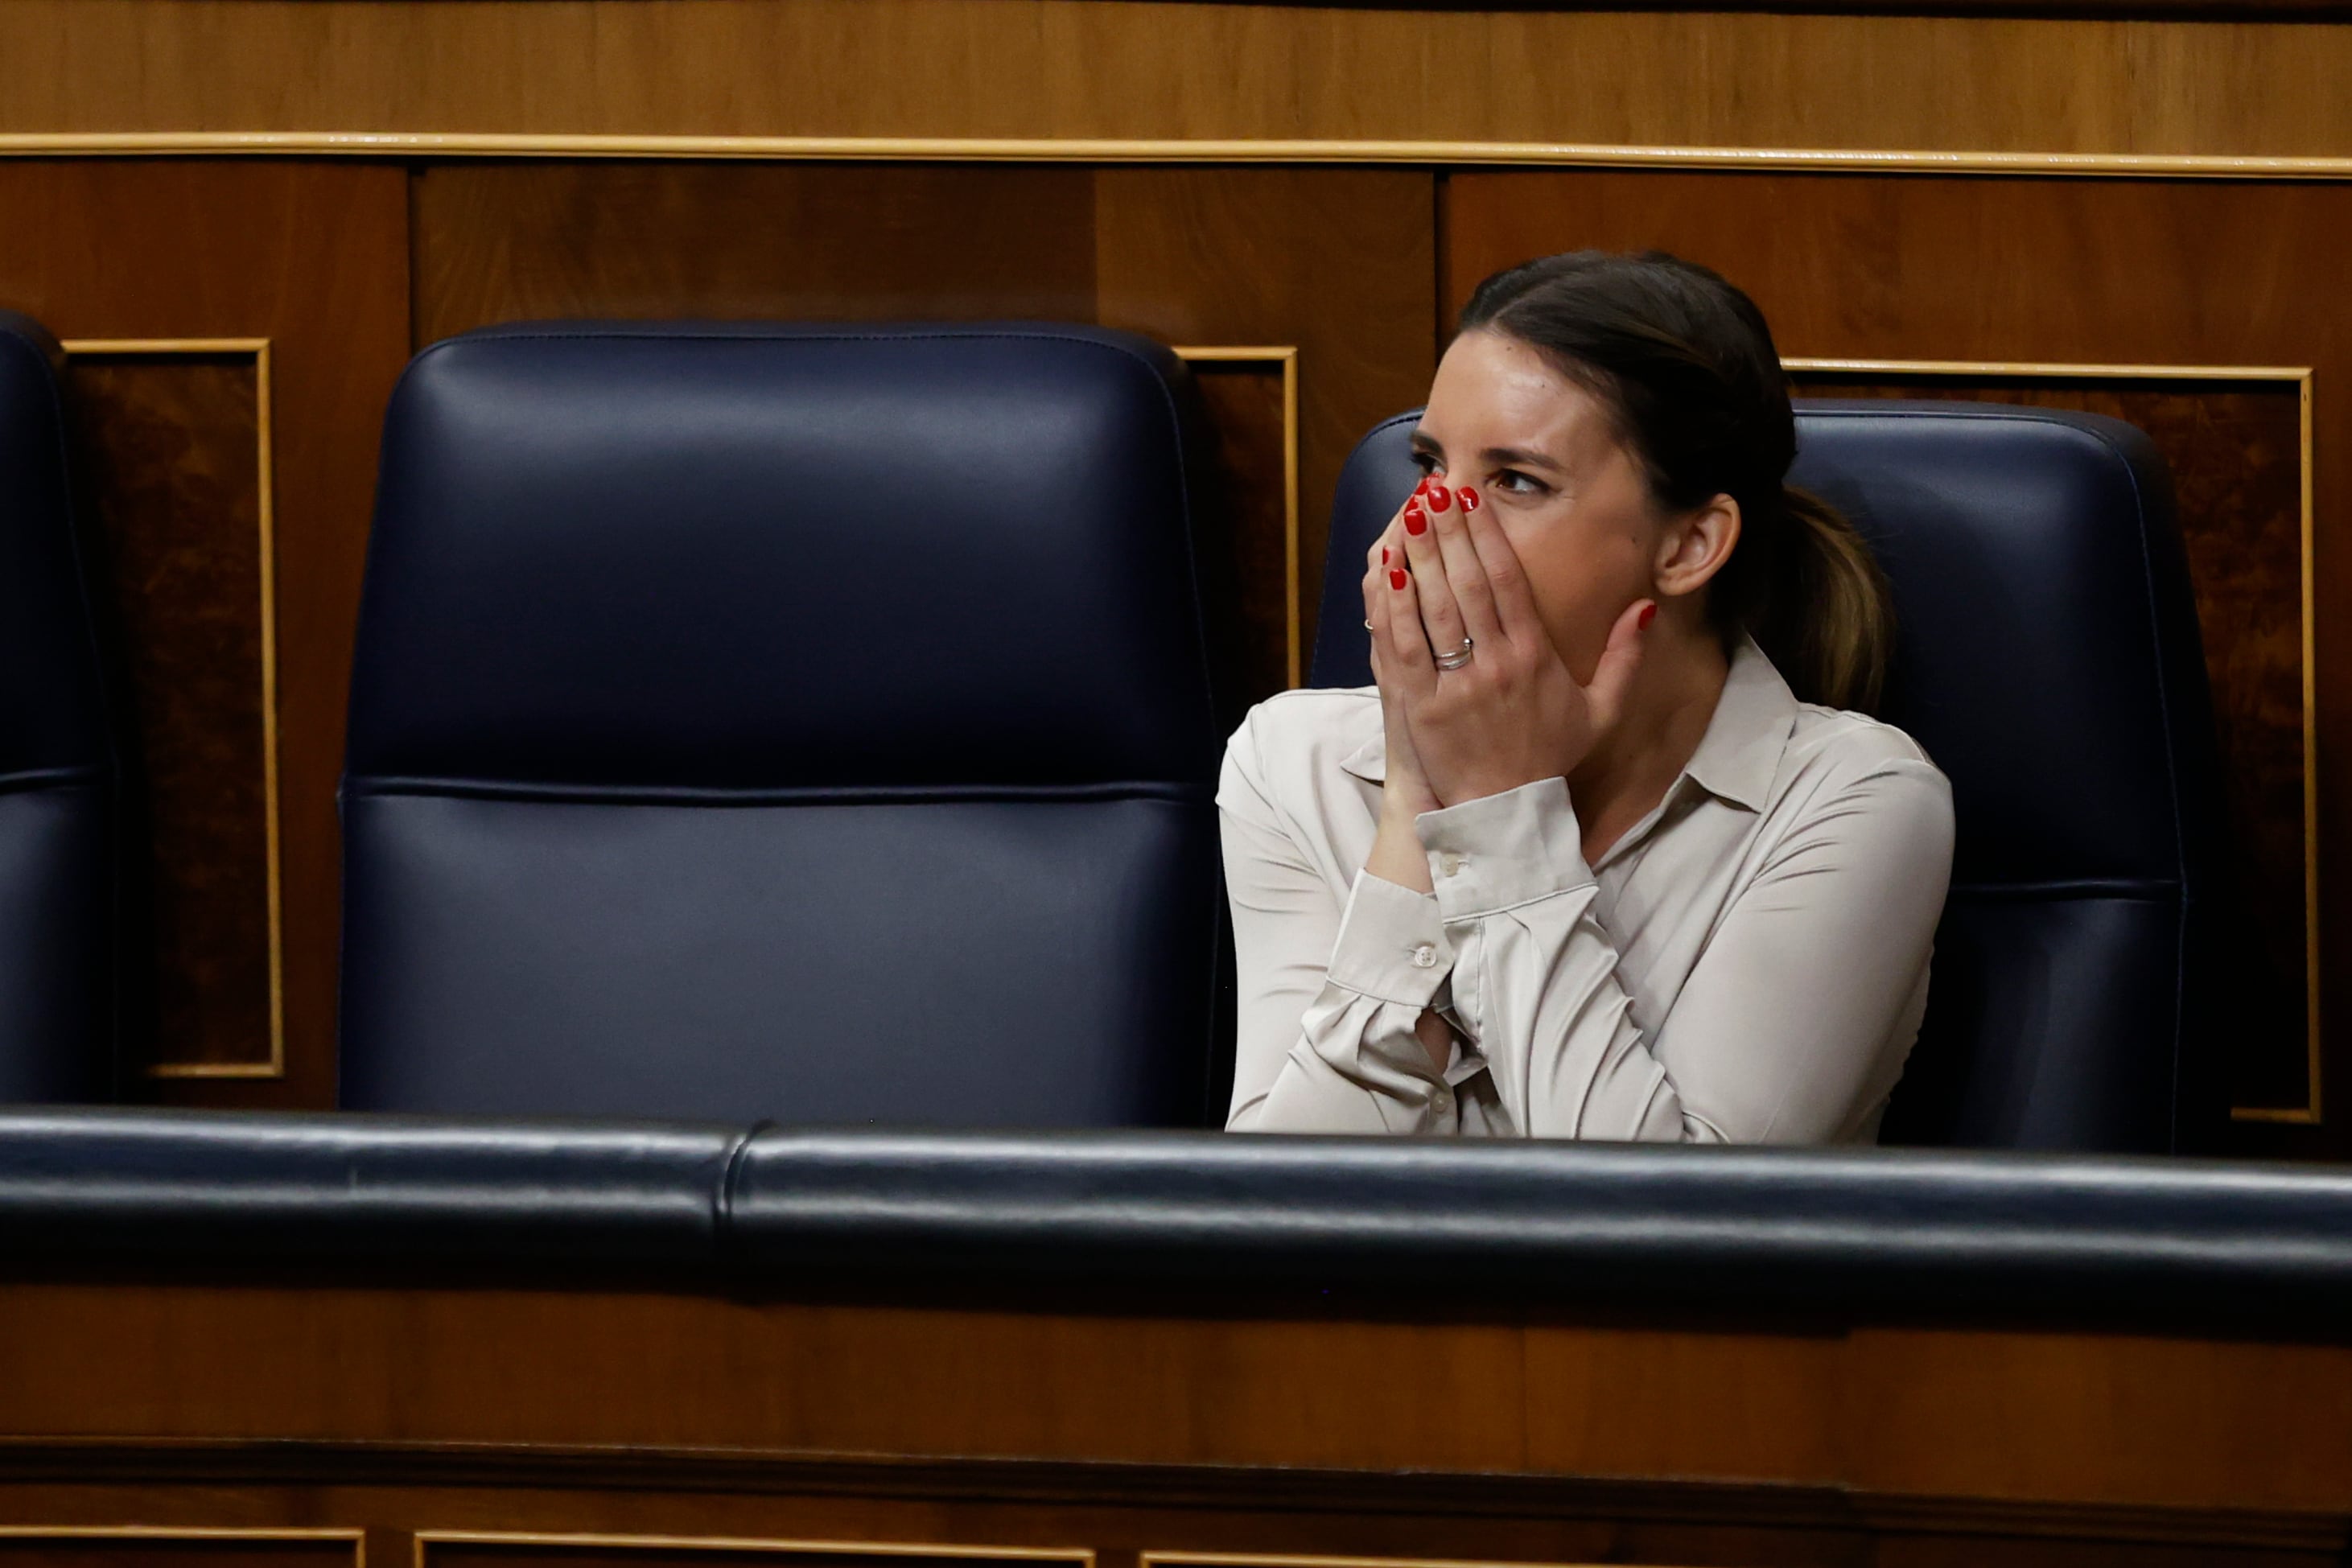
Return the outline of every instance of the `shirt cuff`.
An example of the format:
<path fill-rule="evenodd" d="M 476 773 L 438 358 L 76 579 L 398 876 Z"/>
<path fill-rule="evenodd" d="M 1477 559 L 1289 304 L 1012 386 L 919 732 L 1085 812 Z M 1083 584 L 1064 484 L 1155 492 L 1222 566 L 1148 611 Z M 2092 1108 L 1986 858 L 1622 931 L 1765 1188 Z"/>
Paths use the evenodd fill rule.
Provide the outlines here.
<path fill-rule="evenodd" d="M 1465 921 L 1591 885 L 1596 880 L 1581 852 L 1580 828 L 1572 810 L 1565 779 L 1556 777 L 1416 817 L 1416 830 L 1430 860 L 1435 899 L 1444 924 Z"/>
<path fill-rule="evenodd" d="M 1452 969 L 1454 956 L 1436 899 L 1361 871 L 1357 873 L 1327 972 L 1328 980 L 1357 994 L 1425 1009 Z"/>

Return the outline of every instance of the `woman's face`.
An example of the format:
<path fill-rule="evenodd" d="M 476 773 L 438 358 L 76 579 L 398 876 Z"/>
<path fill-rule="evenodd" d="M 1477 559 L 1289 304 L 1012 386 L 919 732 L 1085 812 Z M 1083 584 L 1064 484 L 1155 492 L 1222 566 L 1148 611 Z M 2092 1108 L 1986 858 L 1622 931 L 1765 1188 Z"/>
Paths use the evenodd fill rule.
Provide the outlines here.
<path fill-rule="evenodd" d="M 1538 614 L 1559 656 L 1580 681 L 1590 679 L 1616 617 L 1635 599 L 1653 592 L 1664 535 L 1638 463 L 1618 438 L 1607 409 L 1526 344 L 1495 331 L 1475 330 L 1459 335 L 1443 358 L 1412 443 L 1423 466 L 1454 486 L 1474 486 L 1523 563 Z"/>

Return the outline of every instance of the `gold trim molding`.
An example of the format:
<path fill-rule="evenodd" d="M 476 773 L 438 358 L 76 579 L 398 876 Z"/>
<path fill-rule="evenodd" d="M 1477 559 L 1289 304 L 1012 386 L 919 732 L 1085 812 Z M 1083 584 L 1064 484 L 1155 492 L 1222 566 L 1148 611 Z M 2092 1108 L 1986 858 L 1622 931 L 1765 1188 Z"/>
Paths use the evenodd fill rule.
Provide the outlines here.
<path fill-rule="evenodd" d="M 2052 176 L 2352 181 L 2352 157 L 1721 147 L 1416 140 L 878 137 L 443 132 L 337 131 L 0 132 L 0 156 L 351 155 L 403 158 L 749 159 L 787 161 L 1363 163 L 1481 167 L 1624 167 L 1714 170 L 1913 172 Z"/>
<path fill-rule="evenodd" d="M 1092 1548 L 1044 1548 L 812 1540 L 520 1531 L 421 1531 L 414 1534 L 413 1568 L 428 1568 L 428 1548 L 442 1545 L 506 1546 L 525 1549 L 549 1547 L 647 1551 L 683 1551 L 888 1558 L 924 1557 L 1014 1563 L 1064 1562 L 1078 1568 L 1095 1568 L 1096 1555 Z"/>
<path fill-rule="evenodd" d="M 277 685 L 274 483 L 272 436 L 271 340 L 266 338 L 183 339 L 89 339 L 67 340 L 60 344 L 69 361 L 73 358 L 250 355 L 255 367 L 256 390 L 260 635 L 269 1023 L 269 1054 L 267 1062 L 155 1062 L 145 1070 L 150 1078 L 281 1079 L 285 1072 L 281 842 Z"/>
<path fill-rule="evenodd" d="M 2321 987 L 2317 709 L 2315 646 L 2314 369 L 2306 367 L 2163 365 L 1783 358 L 1784 369 L 1797 373 L 2032 380 L 2138 380 L 2271 382 L 2295 386 L 2299 402 L 2299 591 L 2303 768 L 2303 816 L 2307 1101 L 2302 1107 L 2232 1107 L 2233 1121 L 2317 1125 L 2322 1120 Z"/>
<path fill-rule="evenodd" d="M 1527 1564 L 1464 1560 L 1147 1551 L 1139 1554 L 1139 1568 L 1531 1568 Z M 1580 1561 L 1538 1564 L 1536 1568 L 1602 1568 L 1606 1565 Z"/>
<path fill-rule="evenodd" d="M 82 1542 L 348 1542 L 352 1550 L 352 1568 L 366 1568 L 365 1531 L 357 1528 L 266 1528 L 136 1525 L 103 1526 L 72 1525 L 60 1526 L 0 1525 L 0 1542 L 36 1541 Z"/>
<path fill-rule="evenodd" d="M 1282 379 L 1284 454 L 1286 657 L 1287 685 L 1294 689 L 1303 685 L 1304 660 L 1301 604 L 1300 554 L 1298 351 L 1295 345 L 1174 348 L 1171 350 L 1188 363 L 1207 364 L 1278 363 Z"/>

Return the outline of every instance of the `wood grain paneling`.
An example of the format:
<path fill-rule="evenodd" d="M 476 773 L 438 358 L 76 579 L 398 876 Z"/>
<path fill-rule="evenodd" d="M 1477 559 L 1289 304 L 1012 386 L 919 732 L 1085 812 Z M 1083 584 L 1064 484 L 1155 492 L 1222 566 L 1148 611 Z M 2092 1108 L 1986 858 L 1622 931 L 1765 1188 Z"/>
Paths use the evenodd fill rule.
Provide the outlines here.
<path fill-rule="evenodd" d="M 1291 685 L 1294 649 L 1303 648 L 1289 587 L 1293 564 L 1286 546 L 1295 521 L 1288 514 L 1284 479 L 1296 434 L 1286 397 L 1285 361 L 1195 361 L 1191 365 L 1210 420 L 1223 486 L 1217 503 L 1227 517 L 1229 544 L 1239 585 L 1239 674 L 1244 699 L 1253 703 Z"/>
<path fill-rule="evenodd" d="M 2352 496 L 2326 477 L 2352 455 L 2352 403 L 2330 399 L 2324 388 L 2352 374 L 2352 317 L 2323 307 L 2352 229 L 2352 186 L 1561 172 L 1461 174 L 1448 183 L 1447 283 L 1455 301 L 1489 271 L 1535 255 L 1587 245 L 1622 250 L 1658 246 L 1717 267 L 1756 296 L 1789 358 L 2126 365 L 2316 366 L 2314 421 L 2320 921 L 2323 978 L 2352 957 L 2352 789 L 2325 767 L 2336 737 L 2352 736 L 2352 637 L 2343 634 L 2339 607 L 2352 603 L 2352 554 L 2332 547 L 2333 531 L 2352 518 Z M 2294 634 L 2299 616 L 2276 545 L 2259 547 L 2223 575 L 2216 559 L 2281 527 L 2279 504 L 2262 486 L 2281 482 L 2274 418 L 2251 413 L 2263 434 L 2242 428 L 2239 457 L 2227 456 L 2228 432 L 2198 434 L 2191 472 L 2247 499 L 2202 552 L 2206 611 L 2221 631 L 2251 615 L 2252 628 L 2231 641 L 2221 683 L 2242 722 L 2273 735 L 2279 670 L 2238 680 L 2235 660 Z M 2309 1153 L 2352 1148 L 2352 1130 L 2340 1116 L 2325 1128 L 2242 1126 L 2233 1134 L 2246 1149 Z M 2256 841 L 2275 846 L 2294 830 L 2271 797 L 2283 758 L 2258 761 L 2242 783 L 2263 814 Z M 2352 1031 L 2322 998 L 2323 1057 L 2330 1078 L 2352 1082 Z M 2283 1065 L 2300 1043 L 2284 1025 L 2263 1047 Z"/>
<path fill-rule="evenodd" d="M 1293 343 L 1299 352 L 1302 638 L 1312 648 L 1333 486 L 1349 451 L 1374 422 L 1423 399 L 1435 363 L 1430 319 L 1435 267 L 1434 181 L 1429 173 L 1389 170 L 1244 169 L 1107 169 L 1097 173 L 1097 284 L 1100 321 L 1175 342 Z"/>
<path fill-rule="evenodd" d="M 270 1082 L 171 1082 L 155 1088 L 167 1097 L 213 1103 L 331 1104 L 332 1093 L 339 864 L 334 792 L 341 768 L 351 633 L 372 498 L 376 434 L 385 397 L 407 351 L 406 177 L 397 166 L 348 163 L 198 162 L 14 162 L 0 163 L 0 301 L 35 316 L 62 339 L 256 338 L 272 341 L 281 806 L 287 1074 Z M 230 516 L 186 519 L 208 539 L 246 531 L 241 488 L 190 480 L 173 498 L 230 507 Z M 145 449 L 120 480 L 144 486 L 174 470 L 170 431 L 113 432 Z M 257 785 L 260 754 L 227 730 L 201 743 L 235 747 Z M 211 417 L 190 408 L 188 466 Z M 249 1042 L 201 1046 L 244 1061 L 267 1052 Z M 179 1040 L 158 1040 L 146 1056 L 172 1060 L 189 1054 Z M 160 405 L 142 405 L 137 421 L 163 414 Z M 199 676 L 173 667 L 172 681 Z M 104 451 L 110 432 L 91 433 Z"/>
<path fill-rule="evenodd" d="M 427 168 L 415 182 L 415 345 L 491 322 L 569 316 L 818 319 L 1091 319 L 1093 301 L 1093 193 L 1088 171 L 1060 167 L 626 162 L 623 163 L 443 165 Z"/>
<path fill-rule="evenodd" d="M 1006 1311 L 735 1300 L 639 1292 L 420 1287 L 15 1283 L 0 1298 L 0 1426 L 53 1478 L 79 1450 L 222 1443 L 235 1464 L 337 1465 L 347 1475 L 435 1456 L 478 1484 L 531 1488 L 530 1461 L 614 1466 L 667 1453 L 671 1475 L 767 1490 L 756 1469 L 812 1460 L 1175 1468 L 1232 1488 L 1257 1476 L 1272 1505 L 1313 1503 L 1317 1471 L 1465 1478 L 1452 1503 L 1406 1490 L 1395 1505 L 1467 1514 L 1528 1512 L 1533 1493 L 1484 1492 L 1466 1478 L 1816 1490 L 2022 1509 L 2065 1507 L 2352 1515 L 2352 1353 L 2337 1346 L 1892 1327 L 1839 1330 L 1129 1314 L 1125 1310 Z M 1370 1524 L 1321 1535 L 1318 1551 L 1391 1552 Z M 1211 1533 L 1127 1544 L 1230 1551 L 1273 1543 Z M 488 1508 L 417 1523 L 440 1528 L 525 1528 Z M 883 1540 L 955 1541 L 912 1515 L 887 1524 Z M 572 1515 L 569 1529 L 646 1529 L 619 1511 Z M 1061 1547 L 1101 1542 L 1032 1536 L 1001 1543 Z M 1454 1554 L 1426 1533 L 1421 1550 Z"/>
<path fill-rule="evenodd" d="M 140 801 L 149 845 L 145 873 L 153 1031 L 147 1049 L 173 1067 L 268 1069 L 277 1056 L 271 831 L 263 563 L 263 376 L 254 353 L 79 353 L 69 361 L 67 387 L 86 454 L 82 468 L 106 541 L 106 571 L 128 674 Z"/>
<path fill-rule="evenodd" d="M 2130 152 L 2352 153 L 2352 29 L 2294 24 L 1630 13 L 1512 5 L 1453 10 L 1371 5 L 1212 5 L 1122 0 L 575 0 L 421 5 L 394 0 L 15 0 L 0 9 L 0 57 L 13 67 L 0 131 L 521 131 L 1060 138 L 1321 138 Z"/>

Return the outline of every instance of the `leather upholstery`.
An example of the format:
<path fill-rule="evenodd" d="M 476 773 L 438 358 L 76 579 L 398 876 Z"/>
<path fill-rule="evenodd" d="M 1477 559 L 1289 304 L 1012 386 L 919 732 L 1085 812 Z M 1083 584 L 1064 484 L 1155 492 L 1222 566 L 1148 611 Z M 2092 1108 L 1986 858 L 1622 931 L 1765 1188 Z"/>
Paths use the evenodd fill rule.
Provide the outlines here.
<path fill-rule="evenodd" d="M 856 328 L 561 324 L 478 332 L 425 350 L 392 400 L 355 664 L 347 776 L 341 1101 L 356 1108 L 1055 1126 L 1191 1121 L 1202 1090 L 1219 920 L 1212 790 L 1221 739 L 1194 551 L 1191 386 L 1167 350 L 1124 334 L 1051 326 Z"/>
<path fill-rule="evenodd" d="M 58 348 L 44 330 L 25 317 L 0 311 L 0 1102 L 48 1102 L 101 1098 L 110 1075 L 116 1032 L 118 886 L 116 877 L 117 770 L 89 587 L 97 573 L 82 558 L 89 542 L 78 526 L 67 457 L 66 426 L 56 374 Z"/>
<path fill-rule="evenodd" d="M 2141 432 L 2100 417 L 1985 404 L 1800 402 L 1800 455 L 1790 478 L 1839 505 L 1869 538 L 1895 589 L 1900 640 L 1882 716 L 1916 737 L 1953 781 L 1958 830 L 1953 891 L 1938 932 L 1927 1018 L 1884 1129 L 1888 1142 L 2158 1152 L 2208 1144 L 2224 1103 L 2213 1061 L 2213 998 L 2219 977 L 2219 768 L 2201 647 L 2165 465 Z M 1370 682 L 1357 586 L 1363 552 L 1414 482 L 1407 414 L 1376 427 L 1348 462 L 1335 509 L 1313 677 L 1318 685 Z"/>
<path fill-rule="evenodd" d="M 1750 1322 L 1766 1311 L 1836 1322 L 1900 1320 L 2121 1329 L 2141 1324 L 2340 1338 L 2352 1314 L 2352 1175 L 2337 1168 L 2011 1152 L 1675 1148 L 1559 1142 L 1282 1137 L 1192 1132 L 923 1133 L 625 1123 L 523 1123 L 255 1113 L 0 1112 L 0 1250 L 11 1258 L 142 1267 L 323 1266 L 415 1279 L 420 1267 L 609 1279 L 651 1269 L 664 1288 L 910 1291 L 931 1305 L 961 1293 L 1031 1290 L 1065 1301 L 1112 1281 L 1141 1282 L 1149 1301 L 1304 1299 L 1327 1313 L 1386 1312 L 1408 1300 L 1444 1312 L 1580 1307 Z"/>

